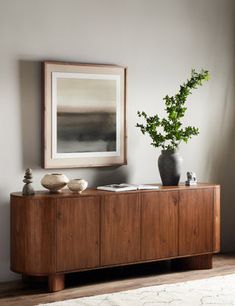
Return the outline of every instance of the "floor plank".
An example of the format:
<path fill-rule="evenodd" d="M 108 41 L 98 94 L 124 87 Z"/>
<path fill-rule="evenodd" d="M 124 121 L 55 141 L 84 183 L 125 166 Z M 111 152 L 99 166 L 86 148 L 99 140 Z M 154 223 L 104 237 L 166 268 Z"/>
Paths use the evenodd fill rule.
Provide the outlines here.
<path fill-rule="evenodd" d="M 0 306 L 29 306 L 36 305 L 40 303 L 46 303 L 87 296 L 114 292 L 138 288 L 148 286 L 185 281 L 235 273 L 235 254 L 220 254 L 213 257 L 213 269 L 207 270 L 183 271 L 184 272 L 171 271 L 170 262 L 168 261 L 124 267 L 77 273 L 66 275 L 66 289 L 62 291 L 54 293 L 48 293 L 47 288 L 47 283 L 42 281 L 39 283 L 32 282 L 24 283 L 20 281 L 16 281 L 5 283 L 0 283 Z"/>

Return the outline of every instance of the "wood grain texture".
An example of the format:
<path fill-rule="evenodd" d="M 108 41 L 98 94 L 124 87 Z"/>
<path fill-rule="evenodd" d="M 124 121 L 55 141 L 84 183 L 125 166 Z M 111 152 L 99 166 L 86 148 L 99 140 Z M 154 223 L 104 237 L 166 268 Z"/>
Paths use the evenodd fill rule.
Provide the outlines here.
<path fill-rule="evenodd" d="M 178 255 L 178 191 L 172 191 L 170 192 L 146 193 L 141 195 L 141 215 L 142 219 L 141 226 L 141 259 L 146 260 L 164 258 L 176 256 Z"/>
<path fill-rule="evenodd" d="M 41 191 L 36 191 L 35 196 L 34 194 L 34 199 L 55 198 L 55 199 L 64 198 L 79 198 L 89 196 L 102 196 L 106 195 L 110 196 L 114 193 L 107 191 L 98 190 L 94 188 L 89 188 L 84 191 L 83 191 L 81 195 L 73 193 L 66 189 L 62 190 L 62 192 L 57 194 L 52 194 L 45 190 Z M 153 192 L 154 193 L 159 192 L 178 191 L 185 190 L 189 191 L 193 190 L 197 190 L 220 187 L 219 186 L 219 185 L 207 183 L 198 183 L 197 185 L 193 186 L 185 186 L 185 184 L 181 184 L 177 186 L 162 186 L 159 184 L 154 183 L 150 185 L 154 185 L 159 186 L 159 190 L 144 190 L 130 191 L 118 192 L 119 196 L 121 194 L 140 194 Z M 21 192 L 15 192 L 11 194 L 15 196 L 13 197 L 19 197 L 24 198 L 24 197 Z"/>
<path fill-rule="evenodd" d="M 45 274 L 55 272 L 55 261 L 54 257 L 55 249 L 55 201 L 52 199 L 46 199 L 42 200 L 33 198 L 35 196 L 17 197 L 11 196 L 11 267 L 12 271 L 33 275 Z"/>
<path fill-rule="evenodd" d="M 213 251 L 215 252 L 219 252 L 220 250 L 220 187 L 218 186 L 214 188 L 214 214 L 213 223 Z"/>
<path fill-rule="evenodd" d="M 197 254 L 209 252 L 212 252 L 213 232 L 213 188 L 208 189 L 188 190 L 184 190 L 179 192 L 180 197 L 179 198 L 179 255 L 184 255 Z"/>
<path fill-rule="evenodd" d="M 183 186 L 165 187 L 155 190 L 149 190 L 114 193 L 92 189 L 88 189 L 80 195 L 65 191 L 59 194 L 50 194 L 46 192 L 38 192 L 33 196 L 24 196 L 20 193 L 11 194 L 11 269 L 16 272 L 22 273 L 25 280 L 29 275 L 44 276 L 50 276 L 50 290 L 58 290 L 63 287 L 62 277 L 56 276 L 65 273 L 83 270 L 100 269 L 104 267 L 131 265 L 142 262 L 193 256 L 194 258 L 180 261 L 186 266 L 192 265 L 196 268 L 201 266 L 210 267 L 209 253 L 218 252 L 220 245 L 220 190 L 218 185 L 206 184 L 200 184 L 192 188 Z M 195 257 L 197 255 L 209 255 L 206 257 Z"/>
<path fill-rule="evenodd" d="M 121 263 L 135 262 L 140 260 L 140 206 L 138 194 L 122 194 L 114 195 L 112 194 L 108 196 L 104 196 L 101 205 L 101 265 L 109 265 Z"/>
<path fill-rule="evenodd" d="M 64 281 L 64 274 L 50 274 L 48 277 L 48 284 L 49 292 L 54 292 L 58 291 L 63 290 L 65 286 Z"/>
<path fill-rule="evenodd" d="M 56 257 L 56 271 L 66 271 L 77 270 L 81 268 L 89 268 L 99 266 L 99 252 L 100 244 L 99 246 L 100 232 L 100 201 L 99 197 L 83 197 L 85 198 L 71 199 L 57 199 L 57 216 L 56 239 L 57 250 Z"/>

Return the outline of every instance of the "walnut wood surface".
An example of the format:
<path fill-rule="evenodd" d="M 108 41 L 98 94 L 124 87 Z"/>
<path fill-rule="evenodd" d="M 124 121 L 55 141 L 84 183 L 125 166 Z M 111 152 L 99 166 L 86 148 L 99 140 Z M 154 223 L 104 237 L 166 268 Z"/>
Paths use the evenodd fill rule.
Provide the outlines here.
<path fill-rule="evenodd" d="M 109 265 L 121 263 L 135 262 L 140 260 L 140 206 L 138 194 L 128 194 L 105 196 L 101 204 L 101 265 Z"/>
<path fill-rule="evenodd" d="M 213 229 L 213 251 L 215 252 L 219 252 L 220 250 L 220 186 L 219 188 L 218 186 L 214 188 L 214 215 L 213 222 L 214 220 Z"/>
<path fill-rule="evenodd" d="M 49 290 L 56 291 L 63 287 L 63 273 L 82 270 L 97 269 L 104 267 L 132 264 L 141 262 L 184 257 L 193 257 L 181 262 L 186 267 L 191 267 L 210 266 L 210 256 L 202 257 L 194 257 L 200 255 L 202 256 L 218 252 L 220 247 L 220 185 L 206 184 L 200 184 L 196 186 L 187 187 L 183 185 L 172 187 L 162 187 L 158 190 L 147 190 L 124 192 L 118 193 L 88 189 L 80 195 L 72 193 L 66 190 L 59 194 L 50 194 L 46 191 L 37 193 L 33 196 L 24 196 L 20 193 L 12 193 L 11 198 L 11 270 L 25 275 L 49 276 Z"/>
<path fill-rule="evenodd" d="M 178 191 L 172 191 L 170 192 L 146 193 L 141 195 L 141 214 L 142 218 L 141 229 L 141 259 L 144 260 L 164 258 L 176 256 L 178 255 Z"/>
<path fill-rule="evenodd" d="M 65 286 L 64 281 L 64 274 L 50 274 L 48 278 L 48 282 L 49 292 L 54 292 L 58 291 L 63 290 Z"/>
<path fill-rule="evenodd" d="M 80 194 L 70 192 L 68 189 L 63 189 L 61 193 L 49 193 L 49 192 L 45 190 L 41 191 L 36 191 L 35 195 L 33 196 L 28 196 L 28 198 L 32 197 L 34 199 L 38 199 L 47 197 L 50 198 L 69 198 L 67 197 L 75 198 L 79 198 L 89 196 L 97 196 L 112 195 L 115 193 L 113 192 L 98 190 L 94 188 L 88 188 Z M 154 185 L 159 186 L 159 190 L 144 190 L 130 191 L 118 192 L 118 194 L 135 194 L 133 193 L 139 194 L 152 192 L 167 191 L 171 191 L 192 190 L 204 189 L 219 187 L 219 185 L 207 183 L 200 183 L 194 186 L 186 186 L 183 184 L 178 185 L 180 186 L 162 186 L 159 184 L 152 183 L 151 185 Z M 25 198 L 25 196 L 23 196 L 21 192 L 15 192 L 11 194 L 15 197 L 21 197 Z"/>
<path fill-rule="evenodd" d="M 185 190 L 180 192 L 179 203 L 179 255 L 199 254 L 201 253 L 212 252 L 213 242 L 213 196 L 214 198 L 213 189 L 207 189 L 189 190 Z"/>
<path fill-rule="evenodd" d="M 100 216 L 100 199 L 97 197 L 84 197 L 86 198 L 70 199 L 57 199 L 57 218 L 56 241 L 57 248 L 56 257 L 56 271 L 66 271 L 77 270 L 81 268 L 89 268 L 99 266 L 99 254 Z"/>
<path fill-rule="evenodd" d="M 27 198 L 12 198 L 11 205 L 11 269 L 16 272 L 23 272 L 26 274 L 38 275 L 53 272 L 56 270 L 54 257 L 55 249 L 55 201 L 52 199 L 34 199 L 33 197 Z"/>

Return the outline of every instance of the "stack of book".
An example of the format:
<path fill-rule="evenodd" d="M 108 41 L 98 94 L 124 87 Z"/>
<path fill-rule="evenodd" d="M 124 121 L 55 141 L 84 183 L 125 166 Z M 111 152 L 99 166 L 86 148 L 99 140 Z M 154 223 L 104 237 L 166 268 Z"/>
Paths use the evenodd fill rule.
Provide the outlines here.
<path fill-rule="evenodd" d="M 155 185 L 145 185 L 129 184 L 123 183 L 121 184 L 113 184 L 101 186 L 98 186 L 97 189 L 101 190 L 117 192 L 125 191 L 140 190 L 149 190 L 153 189 L 154 190 L 159 189 L 159 186 Z"/>

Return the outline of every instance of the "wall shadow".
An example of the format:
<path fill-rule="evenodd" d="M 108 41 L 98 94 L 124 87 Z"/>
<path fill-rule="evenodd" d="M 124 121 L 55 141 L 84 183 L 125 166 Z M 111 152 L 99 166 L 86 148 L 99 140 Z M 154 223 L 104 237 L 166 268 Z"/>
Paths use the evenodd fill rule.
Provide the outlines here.
<path fill-rule="evenodd" d="M 22 163 L 23 169 L 29 168 L 29 167 L 34 169 L 41 168 L 41 101 L 42 97 L 41 66 L 41 62 L 37 61 L 19 60 L 18 66 L 19 70 L 19 79 L 21 114 L 21 123 L 22 145 Z"/>
<path fill-rule="evenodd" d="M 221 125 L 218 129 L 222 134 L 218 133 L 217 144 L 211 150 L 211 156 L 213 156 L 213 160 L 211 162 L 210 180 L 221 185 L 221 250 L 223 251 L 230 252 L 235 251 L 235 236 L 231 233 L 235 233 L 235 224 L 234 220 L 235 212 L 235 188 L 234 184 L 235 180 L 235 122 L 235 114 L 235 82 L 229 86 L 228 85 L 227 92 L 231 89 L 231 96 L 226 93 L 224 100 L 224 113 L 221 114 L 222 119 Z M 235 68 L 231 79 L 235 80 Z M 229 116 L 230 125 L 228 129 L 227 122 Z M 227 134 L 223 133 L 227 130 Z"/>
<path fill-rule="evenodd" d="M 128 176 L 127 166 L 125 165 L 117 167 L 115 167 L 102 168 L 101 172 L 97 169 L 94 173 L 93 180 L 92 178 L 93 184 L 93 186 L 98 186 L 116 183 L 116 184 L 128 182 L 129 174 Z"/>
<path fill-rule="evenodd" d="M 2 282 L 6 280 L 7 275 L 9 275 L 10 265 L 10 211 L 9 200 L 1 200 L 0 203 L 0 259 L 1 257 L 0 265 L 0 269 L 1 273 L 0 278 L 0 282 Z M 13 271 L 12 274 L 13 275 L 17 278 L 17 274 L 13 274 Z"/>

